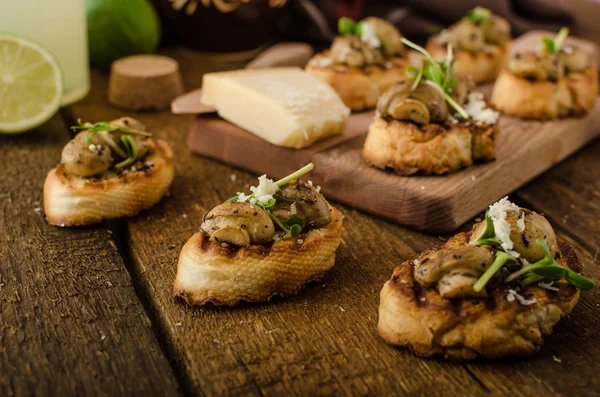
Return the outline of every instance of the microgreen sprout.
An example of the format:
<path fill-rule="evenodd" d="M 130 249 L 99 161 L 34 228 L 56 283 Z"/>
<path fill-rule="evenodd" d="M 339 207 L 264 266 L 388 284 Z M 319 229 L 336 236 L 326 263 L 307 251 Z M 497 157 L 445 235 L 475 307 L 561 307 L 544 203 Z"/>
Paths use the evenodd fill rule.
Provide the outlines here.
<path fill-rule="evenodd" d="M 498 246 L 502 243 L 496 238 L 495 233 L 493 222 L 489 214 L 489 209 L 485 214 L 486 227 L 483 233 L 479 236 L 475 242 L 476 245 L 489 245 Z"/>
<path fill-rule="evenodd" d="M 477 281 L 473 286 L 473 291 L 480 292 L 494 275 L 508 262 L 518 262 L 517 258 L 505 252 L 501 251 L 496 251 L 495 259 L 491 265 L 483 274 Z"/>
<path fill-rule="evenodd" d="M 577 288 L 582 289 L 590 289 L 595 285 L 594 282 L 579 274 L 558 264 L 552 255 L 546 243 L 543 239 L 537 239 L 536 243 L 544 250 L 545 254 L 544 258 L 517 271 L 508 276 L 505 281 L 507 283 L 515 280 L 522 276 L 526 277 L 522 280 L 521 285 L 524 286 L 539 281 L 557 281 L 564 277 L 568 282 Z"/>
<path fill-rule="evenodd" d="M 130 165 L 135 162 L 137 158 L 138 152 L 137 146 L 134 138 L 130 135 L 121 135 L 121 139 L 127 151 L 127 158 L 121 162 L 115 165 L 115 168 L 119 169 Z"/>
<path fill-rule="evenodd" d="M 352 19 L 347 17 L 341 17 L 338 21 L 338 30 L 339 34 L 343 35 L 360 34 L 360 24 L 356 22 Z"/>
<path fill-rule="evenodd" d="M 486 22 L 490 19 L 492 14 L 490 10 L 486 8 L 478 6 L 468 12 L 465 18 L 470 21 L 476 24 L 480 24 Z"/>
<path fill-rule="evenodd" d="M 565 27 L 562 27 L 554 39 L 547 37 L 543 37 L 543 41 L 545 49 L 548 53 L 554 54 L 558 53 L 563 43 L 567 38 L 569 33 L 569 29 Z"/>
<path fill-rule="evenodd" d="M 88 144 L 95 145 L 93 138 L 96 134 L 115 152 L 121 157 L 127 159 L 116 165 L 116 168 L 121 168 L 131 164 L 137 159 L 137 148 L 134 139 L 129 135 L 123 135 L 121 139 L 126 150 L 123 150 L 112 138 L 109 132 L 121 132 L 125 134 L 134 134 L 148 137 L 152 134 L 142 131 L 136 130 L 127 126 L 108 122 L 82 123 L 81 119 L 77 120 L 78 125 L 70 127 L 74 131 L 86 130 L 85 138 Z"/>
<path fill-rule="evenodd" d="M 420 82 L 424 78 L 439 89 L 446 100 L 464 119 L 468 119 L 469 116 L 465 109 L 460 106 L 450 95 L 450 91 L 453 86 L 457 84 L 458 80 L 452 76 L 453 53 L 450 45 L 444 62 L 436 62 L 433 58 L 424 48 L 402 37 L 402 42 L 407 46 L 421 53 L 425 58 L 420 69 L 413 66 L 408 68 L 407 72 L 408 76 L 416 80 L 418 78 Z M 418 85 L 413 83 L 414 88 Z"/>

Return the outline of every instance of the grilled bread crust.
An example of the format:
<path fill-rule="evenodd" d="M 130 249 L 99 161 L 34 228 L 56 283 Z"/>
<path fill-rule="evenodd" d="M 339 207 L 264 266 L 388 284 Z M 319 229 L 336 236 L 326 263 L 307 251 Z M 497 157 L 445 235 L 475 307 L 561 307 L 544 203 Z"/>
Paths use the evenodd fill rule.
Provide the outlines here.
<path fill-rule="evenodd" d="M 332 207 L 332 221 L 321 228 L 313 229 L 295 239 L 278 241 L 271 244 L 252 245 L 247 247 L 226 246 L 210 241 L 208 236 L 201 232 L 194 234 L 183 247 L 180 255 L 176 279 L 174 285 L 174 296 L 183 299 L 190 305 L 202 305 L 208 303 L 233 306 L 241 301 L 254 302 L 267 302 L 274 296 L 288 296 L 297 294 L 308 282 L 322 279 L 335 263 L 335 253 L 341 241 L 342 215 L 338 210 Z"/>
<path fill-rule="evenodd" d="M 482 125 L 478 126 L 471 123 L 445 124 L 430 124 L 420 127 L 413 123 L 377 117 L 370 127 L 362 152 L 365 163 L 383 169 L 390 169 L 401 175 L 410 175 L 418 173 L 423 175 L 442 174 L 457 171 L 478 162 L 489 161 L 495 159 L 495 146 L 499 129 L 497 123 L 493 126 Z"/>
<path fill-rule="evenodd" d="M 455 61 L 453 65 L 453 74 L 458 77 L 467 77 L 471 76 L 475 83 L 480 83 L 492 80 L 496 78 L 506 63 L 510 42 L 500 45 L 490 45 L 486 51 L 481 51 L 474 53 L 468 51 L 456 50 L 454 52 Z M 447 53 L 447 48 L 438 42 L 437 37 L 433 37 L 428 40 L 426 47 L 427 51 L 431 54 L 434 59 L 439 60 L 443 59 Z"/>
<path fill-rule="evenodd" d="M 593 106 L 598 92 L 598 78 L 596 68 L 588 67 L 583 73 L 571 73 L 555 82 L 549 81 L 532 81 L 516 76 L 505 69 L 502 70 L 494 86 L 492 95 L 491 102 L 498 110 L 507 115 L 524 118 L 541 119 L 552 119 L 571 116 L 581 116 L 587 114 Z"/>
<path fill-rule="evenodd" d="M 70 174 L 61 163 L 49 172 L 44 183 L 44 209 L 48 222 L 53 225 L 62 226 L 80 226 L 98 223 L 105 219 L 109 219 L 134 216 L 143 210 L 150 208 L 160 201 L 167 192 L 174 177 L 173 154 L 167 143 L 161 140 L 156 141 L 149 139 L 152 150 L 144 159 L 144 163 L 151 163 L 153 166 L 146 166 L 136 171 L 131 170 L 121 175 L 111 173 L 104 176 L 85 178 Z"/>
<path fill-rule="evenodd" d="M 379 95 L 397 82 L 408 79 L 406 71 L 409 64 L 407 60 L 399 57 L 391 58 L 382 65 L 370 65 L 363 68 L 350 67 L 338 64 L 329 64 L 324 66 L 323 60 L 328 59 L 329 50 L 316 55 L 310 60 L 305 69 L 333 87 L 345 104 L 354 111 L 361 111 L 375 108 Z"/>
<path fill-rule="evenodd" d="M 447 358 L 465 360 L 479 357 L 526 356 L 533 354 L 541 348 L 544 335 L 550 334 L 554 325 L 563 317 L 570 313 L 579 299 L 579 291 L 564 280 L 553 283 L 560 291 L 551 291 L 533 284 L 518 292 L 527 299 L 535 298 L 536 302 L 525 307 L 516 300 L 509 302 L 506 298 L 509 288 L 505 286 L 488 287 L 489 297 L 484 299 L 462 299 L 450 300 L 441 298 L 435 288 L 423 288 L 414 278 L 414 263 L 408 260 L 395 269 L 391 278 L 383 287 L 380 297 L 378 332 L 387 343 L 410 348 L 416 354 L 422 356 L 443 356 Z M 565 242 L 558 240 L 560 256 L 557 260 L 560 264 L 580 273 L 582 268 L 573 248 Z M 468 243 L 470 235 L 462 232 L 441 247 L 423 252 L 420 259 L 440 249 Z"/>

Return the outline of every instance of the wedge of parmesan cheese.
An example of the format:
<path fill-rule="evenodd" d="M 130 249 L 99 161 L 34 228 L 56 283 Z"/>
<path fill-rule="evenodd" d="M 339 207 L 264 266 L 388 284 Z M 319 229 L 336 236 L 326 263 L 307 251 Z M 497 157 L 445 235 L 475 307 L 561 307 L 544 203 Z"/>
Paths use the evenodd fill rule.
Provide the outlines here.
<path fill-rule="evenodd" d="M 282 68 L 248 69 L 225 72 L 211 73 L 203 75 L 202 96 L 202 103 L 216 108 L 219 116 L 275 145 L 293 148 L 302 148 L 329 136 L 342 133 L 350 111 L 343 103 L 336 92 L 327 84 L 301 68 Z"/>

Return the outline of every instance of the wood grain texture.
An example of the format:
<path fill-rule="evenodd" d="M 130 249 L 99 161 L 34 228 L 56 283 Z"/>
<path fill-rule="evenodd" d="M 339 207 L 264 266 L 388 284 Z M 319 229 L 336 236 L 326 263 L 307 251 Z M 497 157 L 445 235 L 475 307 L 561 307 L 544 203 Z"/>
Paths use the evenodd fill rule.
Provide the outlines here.
<path fill-rule="evenodd" d="M 597 318 L 599 300 L 598 291 L 584 292 L 581 301 L 569 319 L 563 320 L 540 354 L 529 360 L 512 359 L 474 362 L 467 365 L 434 359 L 423 360 L 406 351 L 386 345 L 378 336 L 376 330 L 379 292 L 397 264 L 443 242 L 444 238 L 416 232 L 338 205 L 345 216 L 343 238 L 335 266 L 323 282 L 310 284 L 299 296 L 257 305 L 244 304 L 236 308 L 190 308 L 171 297 L 179 252 L 186 241 L 200 227 L 202 214 L 240 190 L 245 190 L 256 181 L 255 177 L 215 161 L 192 155 L 185 145 L 185 136 L 195 117 L 160 113 L 137 115 L 160 138 L 165 139 L 174 147 L 176 176 L 170 195 L 156 207 L 130 220 L 121 242 L 129 248 L 127 262 L 162 340 L 189 395 L 438 395 L 442 396 L 487 395 L 537 396 L 543 393 L 550 396 L 569 395 L 575 390 L 582 395 L 593 395 L 598 389 L 596 377 L 600 367 L 597 359 L 599 324 Z M 76 116 L 87 120 L 109 120 L 126 114 L 105 105 L 106 76 L 93 71 L 91 95 L 73 108 Z M 200 80 L 197 61 L 184 55 L 177 56 L 190 86 Z M 598 265 L 588 248 L 576 245 L 590 276 L 599 282 L 600 277 Z M 589 233 L 600 233 L 596 224 Z M 536 211 L 545 211 L 542 201 Z M 569 238 L 560 229 L 560 238 Z M 561 200 L 560 194 L 550 200 Z M 556 363 L 553 354 L 563 362 Z"/>
<path fill-rule="evenodd" d="M 0 242 L 0 366 L 0 396 L 45 396 L 105 395 L 122 396 L 152 394 L 175 396 L 180 394 L 174 375 L 153 333 L 149 319 L 134 292 L 131 281 L 109 232 L 101 227 L 91 228 L 60 229 L 46 224 L 42 210 L 42 185 L 46 174 L 59 160 L 61 150 L 69 135 L 62 119 L 58 116 L 41 128 L 22 136 L 0 136 Z"/>

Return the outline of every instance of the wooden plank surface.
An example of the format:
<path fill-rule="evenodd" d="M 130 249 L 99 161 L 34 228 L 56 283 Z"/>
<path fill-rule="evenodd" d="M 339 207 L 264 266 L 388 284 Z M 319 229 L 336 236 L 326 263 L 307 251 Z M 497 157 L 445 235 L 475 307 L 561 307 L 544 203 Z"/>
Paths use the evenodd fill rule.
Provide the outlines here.
<path fill-rule="evenodd" d="M 465 364 L 416 358 L 408 351 L 387 346 L 376 334 L 379 292 L 396 264 L 442 242 L 443 238 L 412 231 L 339 205 L 345 217 L 343 240 L 335 266 L 323 282 L 309 285 L 299 296 L 257 305 L 246 304 L 236 308 L 190 308 L 171 297 L 179 249 L 199 227 L 203 213 L 240 190 L 248 190 L 248 186 L 255 183 L 255 177 L 217 162 L 192 155 L 185 145 L 185 136 L 194 118 L 161 113 L 136 115 L 159 137 L 168 140 L 175 152 L 176 177 L 170 195 L 156 207 L 130 220 L 127 228 L 118 239 L 128 249 L 125 258 L 163 344 L 171 357 L 185 392 L 190 395 L 401 395 L 442 395 L 446 396 L 508 394 L 516 396 L 559 395 L 594 395 L 598 389 L 597 376 L 600 366 L 597 359 L 599 326 L 597 316 L 600 299 L 598 291 L 584 292 L 580 303 L 570 317 L 561 323 L 540 354 L 529 360 L 509 359 Z M 125 114 L 105 105 L 106 76 L 92 72 L 92 94 L 74 107 L 75 115 L 86 120 L 109 120 Z M 589 248 L 575 243 L 591 278 L 600 280 L 600 269 Z M 187 75 L 187 88 L 194 88 L 200 79 L 196 60 L 176 53 L 183 69 L 197 71 Z M 558 230 L 560 237 L 569 239 L 573 233 L 562 224 Z M 588 233 L 600 233 L 600 225 L 590 222 Z M 533 209 L 543 212 L 547 206 L 541 199 Z M 560 194 L 549 199 L 561 201 Z"/>
<path fill-rule="evenodd" d="M 267 173 L 279 179 L 309 162 L 315 163 L 316 170 L 311 176 L 313 181 L 321 186 L 324 193 L 330 198 L 418 230 L 433 232 L 448 232 L 455 229 L 484 209 L 490 204 L 513 191 L 573 153 L 600 134 L 600 99 L 586 117 L 543 122 L 522 120 L 517 118 L 500 116 L 500 128 L 495 161 L 475 166 L 447 176 L 404 177 L 368 166 L 362 159 L 362 147 L 373 112 L 352 115 L 348 121 L 348 127 L 343 135 L 327 139 L 306 149 L 296 150 L 275 146 L 214 115 L 201 117 L 194 120 L 188 139 L 188 146 L 195 152 L 259 174 Z M 533 48 L 546 36 L 553 36 L 553 32 L 533 31 L 518 38 L 512 47 L 513 51 Z M 595 59 L 596 49 L 594 44 L 585 40 L 569 38 L 568 43 L 575 44 Z M 489 85 L 484 91 L 492 91 Z"/>
<path fill-rule="evenodd" d="M 36 131 L 20 136 L 0 136 L 0 264 L 0 396 L 74 396 L 78 395 L 121 396 L 152 394 L 176 397 L 180 392 L 173 373 L 152 331 L 149 319 L 134 292 L 130 278 L 109 232 L 102 227 L 62 229 L 47 225 L 42 210 L 42 185 L 47 172 L 59 161 L 62 147 L 69 137 L 66 126 L 57 115 L 53 120 Z"/>

